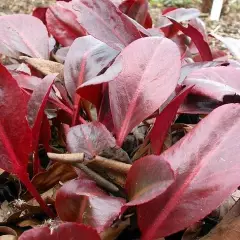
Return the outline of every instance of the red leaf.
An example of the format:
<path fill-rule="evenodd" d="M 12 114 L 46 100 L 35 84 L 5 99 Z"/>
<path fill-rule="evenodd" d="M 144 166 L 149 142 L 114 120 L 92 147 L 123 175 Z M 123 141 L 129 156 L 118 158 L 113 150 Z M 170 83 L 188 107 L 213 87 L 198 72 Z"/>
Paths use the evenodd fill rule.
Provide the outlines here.
<path fill-rule="evenodd" d="M 37 18 L 41 20 L 44 24 L 45 26 L 46 24 L 46 14 L 47 8 L 43 7 L 38 7 L 34 9 L 32 15 Z"/>
<path fill-rule="evenodd" d="M 220 67 L 214 67 L 204 68 L 197 70 L 193 72 L 184 80 L 183 84 L 190 85 L 195 85 L 193 89 L 192 88 L 192 93 L 200 95 L 209 97 L 216 100 L 223 101 L 226 96 L 240 95 L 240 80 L 239 82 L 240 74 L 240 69 L 232 67 L 218 66 Z"/>
<path fill-rule="evenodd" d="M 87 36 L 76 39 L 69 49 L 65 62 L 64 67 L 64 76 L 66 87 L 70 96 L 74 100 L 75 93 L 77 88 L 83 83 L 95 77 L 116 57 L 119 52 L 111 48 L 107 45 L 96 39 L 91 36 Z"/>
<path fill-rule="evenodd" d="M 185 228 L 189 226 L 203 218 L 213 210 L 217 208 L 239 185 L 239 179 L 240 175 L 239 168 L 239 158 L 240 150 L 239 146 L 240 104 L 229 104 L 218 108 L 211 113 L 198 124 L 192 131 L 161 155 L 160 158 L 164 159 L 170 163 L 176 174 L 175 182 L 170 186 L 166 192 L 149 203 L 138 206 L 138 222 L 143 234 L 142 240 L 153 239 L 169 235 Z"/>
<path fill-rule="evenodd" d="M 188 27 L 185 27 L 173 19 L 172 20 L 169 16 L 169 19 L 174 25 L 177 29 L 181 31 L 185 34 L 190 37 L 196 46 L 201 56 L 203 62 L 204 61 L 212 61 L 213 59 L 212 54 L 210 48 L 208 44 L 205 40 L 204 37 L 201 32 L 200 32 L 194 27 L 190 25 L 192 24 L 188 24 Z"/>
<path fill-rule="evenodd" d="M 143 26 L 146 21 L 148 13 L 148 0 L 124 0 L 119 6 L 119 8 L 120 10 L 131 18 L 135 20 L 140 24 Z"/>
<path fill-rule="evenodd" d="M 91 158 L 98 154 L 105 149 L 110 147 L 114 147 L 115 145 L 115 140 L 109 131 L 107 130 L 105 126 L 98 122 L 92 122 L 87 124 L 83 124 L 70 128 L 70 129 L 67 135 L 67 142 L 68 150 L 71 152 L 75 153 L 84 152 L 87 156 Z"/>
<path fill-rule="evenodd" d="M 54 216 L 43 200 L 30 181 L 28 177 L 27 171 L 27 167 L 29 156 L 31 152 L 32 143 L 31 132 L 27 122 L 26 116 L 27 112 L 27 104 L 29 96 L 24 93 L 18 85 L 16 81 L 6 69 L 5 67 L 0 64 L 0 167 L 10 173 L 16 174 L 25 185 L 29 191 L 36 199 L 45 212 L 50 216 Z"/>
<path fill-rule="evenodd" d="M 122 70 L 122 61 L 121 56 L 116 58 L 112 65 L 106 70 L 106 72 L 84 83 L 77 89 L 77 93 L 82 97 L 95 105 L 97 109 L 99 109 L 102 101 L 102 86 L 103 84 L 113 80 L 113 79 L 117 77 Z"/>
<path fill-rule="evenodd" d="M 97 187 L 94 181 L 89 180 L 77 179 L 76 180 L 72 180 L 67 183 L 57 192 L 56 201 L 56 209 L 59 216 L 61 220 L 65 221 L 81 223 L 88 225 L 95 228 L 99 232 L 103 231 L 106 228 L 111 226 L 113 222 L 118 216 L 120 212 L 121 208 L 125 202 L 125 200 L 121 198 L 117 198 L 112 196 L 107 195 L 104 191 Z M 70 206 L 67 209 L 66 206 Z"/>
<path fill-rule="evenodd" d="M 176 116 L 178 108 L 182 104 L 184 100 L 191 90 L 193 86 L 188 86 L 190 87 L 185 88 L 169 103 L 157 117 L 155 121 L 154 125 L 150 133 L 150 136 L 151 146 L 154 154 L 159 155 L 161 152 L 168 130 L 171 125 L 172 122 Z"/>
<path fill-rule="evenodd" d="M 123 62 L 123 70 L 114 81 L 109 81 L 109 93 L 111 110 L 117 138 L 117 144 L 122 146 L 124 139 L 133 128 L 159 108 L 173 92 L 176 86 L 179 75 L 181 62 L 178 47 L 170 40 L 165 38 L 149 37 L 137 40 L 124 49 L 120 55 Z M 144 46 L 150 46 L 147 48 Z"/>
<path fill-rule="evenodd" d="M 78 24 L 76 12 L 72 7 L 72 2 L 66 3 L 68 2 L 60 1 L 54 5 L 49 7 L 46 14 L 47 26 L 49 31 L 60 44 L 64 46 L 70 46 L 76 38 L 86 35 L 85 31 L 79 23 Z"/>
<path fill-rule="evenodd" d="M 50 226 L 50 227 L 44 226 L 46 227 L 37 227 L 30 230 L 24 232 L 19 238 L 19 240 L 60 240 L 64 239 L 79 240 L 79 238 L 88 240 L 100 240 L 100 237 L 97 232 L 93 229 L 84 225 L 79 224 L 75 223 L 62 223 L 62 224 Z"/>
<path fill-rule="evenodd" d="M 82 26 L 86 29 L 89 34 L 107 44 L 117 50 L 121 50 L 122 49 L 132 42 L 141 37 L 140 33 L 132 22 L 109 0 L 103 0 L 99 2 L 98 0 L 73 0 L 73 6 L 77 12 L 78 20 Z"/>
<path fill-rule="evenodd" d="M 26 168 L 28 161 L 29 154 L 31 151 L 31 132 L 28 126 L 26 118 L 28 97 L 21 89 L 11 75 L 5 68 L 4 66 L 0 65 L 0 119 L 1 133 L 0 152 L 1 156 L 0 167 L 5 170 L 9 172 L 19 173 L 19 171 Z M 8 139 L 3 139 L 6 137 Z"/>
<path fill-rule="evenodd" d="M 49 123 L 48 119 L 46 115 L 44 115 L 43 118 L 40 132 L 39 141 L 41 143 L 42 143 L 44 147 L 47 152 L 51 152 L 51 149 L 49 144 L 51 139 L 51 127 Z"/>
<path fill-rule="evenodd" d="M 44 25 L 39 19 L 29 15 L 19 14 L 13 15 L 0 16 L 1 27 L 0 30 L 0 53 L 12 57 L 18 57 L 21 55 L 25 54 L 32 57 L 47 59 L 49 58 L 48 35 L 47 29 Z"/>
<path fill-rule="evenodd" d="M 126 184 L 125 188 L 128 194 L 129 202 L 124 205 L 124 209 L 127 206 L 136 206 L 148 202 L 153 199 L 162 194 L 174 181 L 174 173 L 169 163 L 157 156 L 149 155 L 138 160 L 133 164 L 128 173 Z"/>
<path fill-rule="evenodd" d="M 36 87 L 33 92 L 28 103 L 27 110 L 27 117 L 28 123 L 30 127 L 32 130 L 32 149 L 34 152 L 34 173 L 37 174 L 40 170 L 40 164 L 38 156 L 38 149 L 39 139 L 42 121 L 43 120 L 45 105 L 46 107 L 47 102 L 53 82 L 57 75 L 58 74 L 54 75 L 49 75 L 44 78 Z"/>

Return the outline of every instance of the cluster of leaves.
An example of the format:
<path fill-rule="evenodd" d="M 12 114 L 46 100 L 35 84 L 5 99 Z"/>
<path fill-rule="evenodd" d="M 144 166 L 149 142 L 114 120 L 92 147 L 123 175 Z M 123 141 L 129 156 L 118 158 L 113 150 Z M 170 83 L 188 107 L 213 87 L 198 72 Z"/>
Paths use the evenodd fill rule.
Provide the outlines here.
<path fill-rule="evenodd" d="M 20 240 L 37 239 L 78 239 L 79 234 L 84 239 L 101 239 L 112 226 L 136 214 L 138 227 L 141 232 L 141 239 L 149 240 L 167 236 L 184 229 L 202 219 L 219 206 L 239 185 L 240 170 L 239 153 L 240 108 L 239 101 L 240 83 L 240 62 L 228 59 L 227 53 L 209 47 L 209 38 L 214 37 L 225 43 L 236 58 L 240 58 L 239 40 L 223 38 L 215 34 L 208 35 L 196 9 L 183 9 L 169 8 L 164 11 L 154 27 L 149 13 L 147 0 L 73 0 L 71 1 L 59 1 L 48 8 L 38 8 L 33 12 L 33 16 L 20 14 L 0 17 L 0 53 L 8 58 L 11 64 L 0 65 L 0 167 L 10 173 L 17 175 L 42 208 L 50 217 L 54 218 L 54 212 L 46 204 L 31 182 L 28 175 L 29 155 L 33 156 L 33 174 L 45 171 L 41 163 L 38 150 L 41 143 L 49 153 L 53 150 L 51 143 L 51 130 L 57 131 L 57 142 L 71 153 L 84 154 L 84 164 L 69 162 L 78 168 L 78 178 L 65 183 L 57 192 L 55 206 L 60 222 L 26 231 L 20 236 Z M 183 114 L 194 114 L 201 120 L 196 126 L 192 127 L 184 137 L 168 143 L 173 123 Z M 116 152 L 127 154 L 121 147 L 125 149 L 129 139 L 141 126 L 147 129 L 143 137 L 131 151 L 124 164 Z M 99 155 L 110 149 L 116 154 L 102 160 Z M 100 167 L 93 162 L 102 164 L 103 173 L 98 171 Z M 66 154 L 63 159 L 66 163 L 71 155 Z M 117 166 L 114 170 L 109 167 L 110 163 Z M 105 182 L 110 183 L 107 188 Z M 105 191 L 98 186 L 105 187 Z"/>

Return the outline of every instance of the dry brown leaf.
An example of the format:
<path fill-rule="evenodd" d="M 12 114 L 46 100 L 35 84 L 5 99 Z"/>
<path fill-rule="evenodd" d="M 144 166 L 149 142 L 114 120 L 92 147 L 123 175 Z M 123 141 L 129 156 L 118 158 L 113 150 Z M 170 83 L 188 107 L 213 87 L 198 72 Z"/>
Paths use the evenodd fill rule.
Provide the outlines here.
<path fill-rule="evenodd" d="M 238 200 L 236 204 L 233 207 L 225 216 L 221 222 L 208 234 L 202 238 L 200 239 L 203 240 L 239 240 L 240 238 L 240 200 Z"/>
<path fill-rule="evenodd" d="M 64 80 L 64 66 L 63 64 L 51 61 L 38 58 L 32 58 L 24 56 L 21 56 L 19 59 L 30 65 L 44 75 L 52 74 L 56 73 L 58 74 L 57 78 L 62 81 Z"/>
<path fill-rule="evenodd" d="M 1 237 L 0 235 L 0 240 L 16 240 L 19 239 L 15 236 L 11 235 L 2 235 Z"/>
<path fill-rule="evenodd" d="M 45 172 L 37 174 L 32 180 L 33 185 L 37 188 L 38 191 L 42 193 L 43 192 L 53 187 L 60 182 L 64 182 L 63 183 L 69 180 L 73 179 L 77 177 L 77 175 L 73 167 L 69 164 L 64 164 L 56 162 L 48 168 Z"/>
<path fill-rule="evenodd" d="M 34 227 L 40 225 L 41 223 L 39 220 L 35 219 L 27 219 L 22 221 L 18 223 L 17 222 L 17 226 L 22 227 Z"/>
<path fill-rule="evenodd" d="M 3 234 L 15 236 L 17 236 L 17 232 L 13 229 L 9 227 L 5 226 L 0 226 L 0 233 Z"/>

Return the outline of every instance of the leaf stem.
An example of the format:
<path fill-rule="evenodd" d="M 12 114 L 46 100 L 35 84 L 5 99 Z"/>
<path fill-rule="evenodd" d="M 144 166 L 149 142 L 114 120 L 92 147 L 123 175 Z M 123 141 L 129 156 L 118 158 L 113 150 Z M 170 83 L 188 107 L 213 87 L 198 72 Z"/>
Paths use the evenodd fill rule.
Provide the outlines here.
<path fill-rule="evenodd" d="M 22 182 L 26 187 L 33 197 L 36 199 L 40 206 L 43 210 L 50 218 L 54 218 L 55 216 L 55 215 L 51 209 L 50 209 L 42 198 L 41 196 L 29 179 L 29 177 L 25 174 L 21 174 L 21 180 Z"/>

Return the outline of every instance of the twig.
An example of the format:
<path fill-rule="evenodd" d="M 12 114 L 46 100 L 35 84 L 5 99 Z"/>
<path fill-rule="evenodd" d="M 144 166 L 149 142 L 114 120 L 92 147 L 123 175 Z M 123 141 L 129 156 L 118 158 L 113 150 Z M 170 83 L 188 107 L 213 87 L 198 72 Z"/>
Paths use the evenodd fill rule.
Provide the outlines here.
<path fill-rule="evenodd" d="M 52 160 L 64 163 L 70 163 L 68 164 L 77 163 L 82 163 L 84 160 L 84 153 L 72 153 L 68 154 L 68 153 L 63 154 L 51 153 L 47 153 L 48 157 Z"/>
<path fill-rule="evenodd" d="M 130 164 L 128 164 L 114 160 L 105 158 L 100 156 L 96 156 L 95 158 L 88 162 L 85 163 L 88 164 L 90 163 L 95 165 L 96 166 L 100 166 L 106 169 L 112 170 L 117 172 L 120 173 L 127 175 L 127 174 L 130 169 L 132 165 Z"/>
<path fill-rule="evenodd" d="M 97 156 L 91 160 L 87 161 L 84 162 L 84 155 L 83 153 L 69 153 L 63 154 L 51 153 L 47 153 L 48 157 L 52 160 L 58 161 L 60 162 L 72 164 L 73 163 L 82 163 L 83 161 L 86 165 L 90 164 L 95 166 L 99 166 L 113 171 L 127 175 L 127 174 L 130 169 L 132 165 L 117 161 L 117 160 L 108 159 L 100 156 Z"/>
<path fill-rule="evenodd" d="M 104 178 L 102 177 L 98 174 L 92 170 L 90 169 L 86 166 L 80 163 L 75 163 L 72 165 L 81 170 L 91 178 L 100 186 L 111 192 L 117 192 L 119 191 L 118 187 Z"/>

